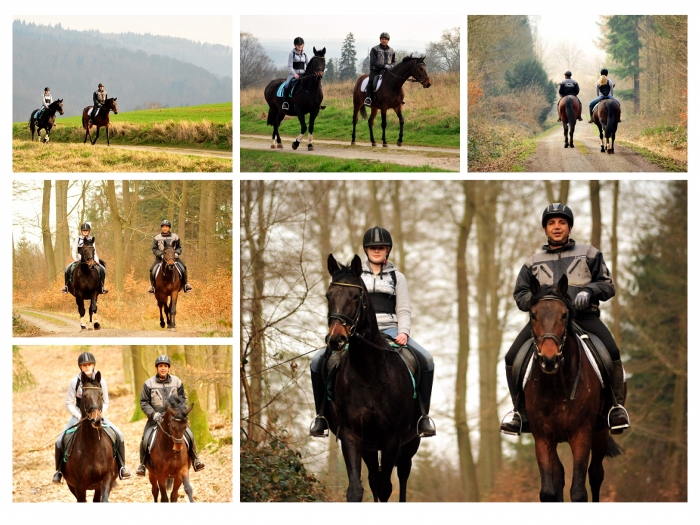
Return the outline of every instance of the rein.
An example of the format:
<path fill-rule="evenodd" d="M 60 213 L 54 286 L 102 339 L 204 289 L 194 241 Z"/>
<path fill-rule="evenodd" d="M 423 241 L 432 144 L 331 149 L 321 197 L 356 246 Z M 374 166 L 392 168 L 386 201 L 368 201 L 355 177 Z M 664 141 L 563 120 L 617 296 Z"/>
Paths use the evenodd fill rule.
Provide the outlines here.
<path fill-rule="evenodd" d="M 157 422 L 158 427 L 162 430 L 164 434 L 171 438 L 175 444 L 181 444 L 184 442 L 184 438 L 176 438 L 167 432 L 162 426 L 160 422 Z M 171 418 L 178 422 L 183 421 L 182 419 L 178 419 L 171 416 Z"/>
<path fill-rule="evenodd" d="M 415 78 L 413 74 L 410 74 L 406 77 L 400 77 L 394 73 L 393 73 L 391 69 L 387 69 L 386 71 L 392 76 L 393 76 L 398 79 L 411 82 L 418 82 L 422 84 L 420 85 L 424 85 L 425 79 L 417 79 Z"/>

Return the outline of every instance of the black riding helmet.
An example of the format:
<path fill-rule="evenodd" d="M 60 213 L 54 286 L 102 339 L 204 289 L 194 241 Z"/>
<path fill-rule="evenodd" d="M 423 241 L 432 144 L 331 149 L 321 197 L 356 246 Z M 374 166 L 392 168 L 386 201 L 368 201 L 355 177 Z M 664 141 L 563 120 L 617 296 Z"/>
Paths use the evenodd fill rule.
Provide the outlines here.
<path fill-rule="evenodd" d="M 155 362 L 155 366 L 158 367 L 159 364 L 167 364 L 170 368 L 171 364 L 170 358 L 166 355 L 160 355 L 156 358 Z"/>
<path fill-rule="evenodd" d="M 91 227 L 89 223 L 83 223 L 82 225 L 81 223 L 80 230 L 83 231 L 85 230 L 90 231 L 91 229 Z"/>
<path fill-rule="evenodd" d="M 565 77 L 570 78 L 572 75 L 573 74 L 569 71 L 567 71 L 564 73 Z"/>
<path fill-rule="evenodd" d="M 542 215 L 542 227 L 545 228 L 548 220 L 553 217 L 562 217 L 566 219 L 568 223 L 570 228 L 573 228 L 574 222 L 574 215 L 571 209 L 567 205 L 559 203 L 552 203 L 545 209 Z"/>
<path fill-rule="evenodd" d="M 304 41 L 303 38 L 299 37 L 296 37 L 294 40 L 294 45 L 304 45 Z"/>
<path fill-rule="evenodd" d="M 393 243 L 391 235 L 389 231 L 376 225 L 365 232 L 363 239 L 363 248 L 378 246 L 389 246 L 389 254 L 393 246 Z"/>
<path fill-rule="evenodd" d="M 105 86 L 101 83 L 98 84 L 98 89 L 99 87 L 103 87 Z"/>
<path fill-rule="evenodd" d="M 49 87 L 45 87 L 45 92 L 48 91 L 50 91 L 50 88 Z"/>
<path fill-rule="evenodd" d="M 385 32 L 382 32 L 379 37 L 380 39 L 385 38 L 389 40 L 390 40 L 390 36 L 389 33 Z"/>
<path fill-rule="evenodd" d="M 164 226 L 172 227 L 172 226 L 169 220 L 163 220 L 160 225 L 161 227 Z"/>
<path fill-rule="evenodd" d="M 89 352 L 84 352 L 79 355 L 78 360 L 78 365 L 86 364 L 91 363 L 95 365 L 96 364 L 96 360 L 93 354 Z"/>

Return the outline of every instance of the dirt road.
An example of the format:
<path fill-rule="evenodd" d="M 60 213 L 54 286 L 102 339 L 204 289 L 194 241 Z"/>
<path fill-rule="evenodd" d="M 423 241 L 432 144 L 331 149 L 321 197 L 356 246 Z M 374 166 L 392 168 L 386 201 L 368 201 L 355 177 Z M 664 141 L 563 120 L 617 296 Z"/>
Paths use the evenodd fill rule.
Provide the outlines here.
<path fill-rule="evenodd" d="M 539 140 L 536 149 L 525 165 L 525 172 L 589 172 L 593 173 L 610 172 L 661 172 L 661 169 L 630 149 L 615 143 L 615 154 L 601 153 L 600 148 L 600 141 L 597 127 L 584 121 L 577 123 L 574 135 L 574 148 L 564 148 L 563 128 L 561 125 L 553 130 L 546 136 Z M 624 121 L 618 127 L 617 138 L 624 138 Z"/>
<path fill-rule="evenodd" d="M 209 150 L 190 148 L 172 148 L 166 147 L 144 146 L 121 145 L 115 144 L 108 146 L 105 144 L 95 144 L 99 147 L 105 147 L 116 148 L 137 151 L 149 151 L 153 152 L 174 154 L 187 155 L 206 157 L 227 158 L 232 159 L 232 151 L 213 150 Z"/>
<path fill-rule="evenodd" d="M 460 163 L 460 152 L 458 148 L 444 148 L 409 146 L 398 147 L 395 143 L 390 143 L 386 149 L 381 146 L 373 147 L 368 143 L 358 143 L 354 146 L 349 145 L 349 141 L 320 140 L 314 139 L 315 151 L 308 152 L 306 138 L 297 151 L 292 150 L 291 143 L 296 139 L 292 137 L 282 137 L 283 149 L 273 150 L 282 154 L 311 155 L 350 159 L 364 159 L 410 166 L 427 166 L 454 171 L 459 171 Z M 264 136 L 241 134 L 240 139 L 240 148 L 271 151 L 269 137 Z"/>

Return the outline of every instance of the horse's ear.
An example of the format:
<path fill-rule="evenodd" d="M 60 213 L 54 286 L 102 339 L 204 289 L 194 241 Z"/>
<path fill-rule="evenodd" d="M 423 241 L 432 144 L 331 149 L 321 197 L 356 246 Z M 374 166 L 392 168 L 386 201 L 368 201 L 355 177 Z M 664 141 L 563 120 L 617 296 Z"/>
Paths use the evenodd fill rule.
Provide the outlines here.
<path fill-rule="evenodd" d="M 557 285 L 557 286 L 558 291 L 562 297 L 566 297 L 568 288 L 568 278 L 566 274 L 562 275 Z"/>
<path fill-rule="evenodd" d="M 317 56 L 318 52 L 315 47 L 314 45 L 313 50 L 315 56 L 316 54 Z"/>
<path fill-rule="evenodd" d="M 321 56 L 325 56 L 326 50 L 325 46 L 324 48 L 317 53 Z"/>
<path fill-rule="evenodd" d="M 101 372 L 99 371 L 97 371 L 95 375 L 95 376 L 94 380 L 99 383 L 101 382 Z"/>
<path fill-rule="evenodd" d="M 114 101 L 117 101 L 117 97 L 116 98 L 115 96 Z"/>
<path fill-rule="evenodd" d="M 334 254 L 329 254 L 328 258 L 327 263 L 328 270 L 330 275 L 332 275 L 337 272 L 339 268 L 338 264 L 333 255 Z"/>
<path fill-rule="evenodd" d="M 95 236 L 92 236 L 91 239 L 92 243 L 96 242 L 95 241 Z"/>
<path fill-rule="evenodd" d="M 531 276 L 530 279 L 530 290 L 533 296 L 537 295 L 539 293 L 540 289 L 540 285 L 539 281 L 535 276 Z"/>
<path fill-rule="evenodd" d="M 186 415 L 190 413 L 193 410 L 194 404 L 193 402 L 188 409 L 184 412 L 185 414 Z"/>
<path fill-rule="evenodd" d="M 362 262 L 360 258 L 356 253 L 352 261 L 351 266 L 352 274 L 357 277 L 359 277 L 362 273 Z"/>
<path fill-rule="evenodd" d="M 91 379 L 85 374 L 82 370 L 81 373 L 81 383 L 85 384 L 86 383 Z"/>

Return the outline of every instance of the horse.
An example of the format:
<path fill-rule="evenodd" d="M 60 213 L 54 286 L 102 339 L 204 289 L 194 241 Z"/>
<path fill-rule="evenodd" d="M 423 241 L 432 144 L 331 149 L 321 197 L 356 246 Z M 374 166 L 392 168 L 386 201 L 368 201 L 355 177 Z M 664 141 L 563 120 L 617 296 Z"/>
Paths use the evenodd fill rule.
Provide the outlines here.
<path fill-rule="evenodd" d="M 573 138 L 577 120 L 577 116 L 581 110 L 581 105 L 577 97 L 573 95 L 568 95 L 561 98 L 558 104 L 558 113 L 563 125 L 565 141 L 565 148 L 574 147 Z M 568 142 L 567 139 L 567 132 L 568 134 Z"/>
<path fill-rule="evenodd" d="M 331 431 L 340 439 L 349 481 L 346 497 L 348 501 L 361 501 L 363 494 L 361 479 L 361 461 L 364 460 L 369 472 L 369 484 L 375 501 L 388 501 L 392 492 L 391 473 L 396 465 L 400 488 L 400 501 L 406 502 L 406 487 L 412 464 L 412 458 L 417 451 L 421 440 L 417 433 L 417 424 L 420 414 L 411 377 L 400 355 L 392 351 L 379 330 L 375 312 L 362 279 L 362 262 L 356 254 L 349 266 L 339 265 L 330 253 L 327 263 L 332 279 L 326 295 L 329 309 L 327 342 L 330 349 L 343 352 L 336 374 L 333 401 L 325 412 Z"/>
<path fill-rule="evenodd" d="M 85 300 L 90 299 L 89 314 L 89 330 L 99 330 L 101 326 L 97 319 L 97 307 L 98 296 L 101 291 L 99 274 L 94 257 L 95 253 L 94 243 L 96 238 L 92 237 L 84 240 L 83 245 L 78 251 L 81 256 L 81 260 L 73 271 L 73 276 L 68 285 L 68 291 L 75 297 L 80 317 L 81 330 L 88 328 L 85 323 L 85 316 L 86 312 L 84 304 Z M 100 261 L 103 265 L 105 261 Z"/>
<path fill-rule="evenodd" d="M 385 133 L 386 127 L 386 114 L 388 109 L 393 109 L 399 119 L 400 129 L 397 146 L 402 146 L 403 137 L 404 119 L 402 113 L 402 106 L 404 102 L 404 95 L 403 84 L 412 77 L 412 82 L 418 82 L 425 88 L 429 88 L 431 83 L 423 57 L 415 57 L 411 55 L 403 58 L 401 62 L 396 63 L 392 69 L 385 70 L 380 88 L 374 92 L 371 107 L 371 115 L 368 121 L 371 145 L 376 146 L 373 131 L 373 125 L 377 112 L 381 110 L 382 128 L 382 137 L 383 147 L 388 147 Z M 367 115 L 364 103 L 365 95 L 361 90 L 363 80 L 370 75 L 365 74 L 359 77 L 356 82 L 353 93 L 354 112 L 353 119 L 352 145 L 356 145 L 356 127 L 358 120 L 358 111 L 365 120 Z"/>
<path fill-rule="evenodd" d="M 593 121 L 598 128 L 601 142 L 601 152 L 610 154 L 614 154 L 614 144 L 617 127 L 620 114 L 620 107 L 613 99 L 604 99 L 599 102 L 594 111 L 593 116 Z M 605 128 L 605 144 L 603 140 L 603 125 Z"/>
<path fill-rule="evenodd" d="M 62 465 L 62 472 L 68 486 L 78 502 L 86 502 L 86 490 L 94 490 L 93 502 L 108 502 L 110 491 L 115 487 L 118 474 L 118 468 L 114 445 L 102 426 L 102 409 L 103 405 L 101 379 L 101 373 L 97 371 L 93 380 L 85 374 L 81 372 L 82 390 L 83 394 L 80 406 L 82 417 L 78 423 L 73 439 L 66 453 L 67 460 Z"/>
<path fill-rule="evenodd" d="M 117 100 L 116 96 L 115 98 L 108 98 L 98 112 L 97 116 L 89 117 L 88 112 L 94 106 L 89 106 L 84 108 L 82 116 L 82 125 L 86 132 L 85 134 L 84 145 L 89 137 L 92 145 L 94 145 L 99 137 L 99 132 L 101 127 L 105 127 L 106 131 L 108 146 L 110 145 L 109 134 L 109 125 L 110 123 L 109 112 L 113 111 L 115 115 L 118 114 Z M 93 142 L 90 130 L 92 126 L 96 126 L 96 136 Z M 89 123 L 90 119 L 92 119 L 92 123 Z"/>
<path fill-rule="evenodd" d="M 574 466 L 570 493 L 571 501 L 587 501 L 586 478 L 587 472 L 594 502 L 600 501 L 600 490 L 604 477 L 603 458 L 619 456 L 623 451 L 612 438 L 602 414 L 607 402 L 596 372 L 584 354 L 580 343 L 574 335 L 572 326 L 573 308 L 567 295 L 568 279 L 564 274 L 556 286 L 541 287 L 536 277 L 531 278 L 530 288 L 532 295 L 530 314 L 533 335 L 536 348 L 530 374 L 524 389 L 525 403 L 534 440 L 537 460 L 541 476 L 540 501 L 563 501 L 564 480 L 564 468 L 557 454 L 557 443 L 568 442 L 572 451 Z"/>
<path fill-rule="evenodd" d="M 188 408 L 185 400 L 176 395 L 171 395 L 166 400 L 166 411 L 163 416 L 162 423 L 158 423 L 158 428 L 149 454 L 150 460 L 146 462 L 154 502 L 158 502 L 158 496 L 160 492 L 162 502 L 177 502 L 179 489 L 182 484 L 190 502 L 194 502 L 192 488 L 189 481 L 189 475 L 190 461 L 187 444 L 183 445 L 185 432 L 188 425 L 187 415 L 193 410 L 194 403 Z M 167 493 L 171 489 L 170 500 Z"/>
<path fill-rule="evenodd" d="M 56 117 L 55 115 L 57 111 L 62 115 L 64 114 L 63 105 L 63 99 L 58 99 L 49 105 L 38 120 L 34 119 L 34 116 L 38 109 L 33 111 L 30 116 L 29 125 L 32 135 L 32 142 L 34 139 L 34 134 L 36 130 L 38 140 L 40 140 L 40 130 L 45 129 L 44 143 L 48 142 L 51 129 L 54 125 Z"/>
<path fill-rule="evenodd" d="M 166 327 L 166 319 L 168 329 L 176 329 L 176 308 L 179 290 L 181 289 L 181 280 L 179 271 L 176 267 L 175 251 L 171 242 L 166 241 L 164 246 L 162 262 L 158 266 L 157 274 L 155 280 L 155 297 L 157 301 L 160 313 L 160 328 Z M 166 318 L 164 321 L 163 311 L 165 311 Z"/>
<path fill-rule="evenodd" d="M 284 99 L 277 96 L 278 89 L 287 79 L 276 79 L 269 82 L 264 91 L 264 95 L 269 107 L 267 121 L 267 125 L 273 126 L 271 149 L 282 149 L 283 147 L 279 133 L 279 127 L 286 115 L 298 117 L 301 127 L 301 132 L 292 144 L 294 151 L 298 148 L 307 130 L 305 115 L 309 113 L 308 140 L 307 151 L 313 151 L 312 136 L 314 129 L 315 120 L 320 110 L 325 108 L 321 104 L 323 100 L 322 79 L 326 64 L 325 59 L 326 47 L 319 50 L 313 47 L 314 55 L 309 62 L 305 71 L 296 82 L 296 87 L 291 99 L 290 108 L 286 110 L 281 109 L 285 99 L 290 100 L 286 91 Z"/>

